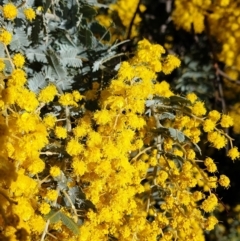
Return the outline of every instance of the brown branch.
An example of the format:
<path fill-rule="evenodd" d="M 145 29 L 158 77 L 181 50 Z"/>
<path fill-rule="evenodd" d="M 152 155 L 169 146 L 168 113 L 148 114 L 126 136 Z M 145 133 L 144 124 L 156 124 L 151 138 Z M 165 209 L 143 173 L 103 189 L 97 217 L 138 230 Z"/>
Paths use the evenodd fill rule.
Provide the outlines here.
<path fill-rule="evenodd" d="M 233 79 L 229 76 L 217 66 L 217 68 L 218 74 L 230 81 L 230 82 L 240 85 L 240 80 L 237 80 Z"/>
<path fill-rule="evenodd" d="M 139 0 L 138 4 L 135 11 L 130 23 L 127 36 L 127 39 L 130 39 L 131 37 L 131 33 L 134 23 L 134 21 L 138 12 L 139 12 L 140 4 L 141 4 L 141 0 Z"/>

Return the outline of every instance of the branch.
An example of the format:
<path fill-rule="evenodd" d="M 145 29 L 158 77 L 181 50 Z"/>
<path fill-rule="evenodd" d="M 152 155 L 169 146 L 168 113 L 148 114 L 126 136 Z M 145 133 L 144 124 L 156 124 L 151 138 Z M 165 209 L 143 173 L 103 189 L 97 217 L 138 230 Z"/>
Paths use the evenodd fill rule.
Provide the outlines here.
<path fill-rule="evenodd" d="M 48 232 L 48 228 L 50 223 L 50 219 L 48 219 L 45 226 L 44 230 L 42 234 L 41 239 L 40 241 L 44 241 L 45 237 Z"/>
<path fill-rule="evenodd" d="M 240 85 L 240 80 L 237 80 L 233 79 L 229 76 L 217 66 L 216 69 L 219 75 L 220 75 L 228 80 L 233 83 Z"/>
<path fill-rule="evenodd" d="M 63 193 L 65 197 L 66 197 L 69 202 L 74 213 L 74 217 L 73 218 L 76 223 L 78 220 L 78 216 L 77 211 L 71 199 L 65 190 L 62 190 Z"/>
<path fill-rule="evenodd" d="M 135 11 L 130 23 L 127 36 L 127 39 L 130 39 L 131 35 L 131 32 L 133 27 L 134 21 L 139 10 L 140 4 L 141 4 L 141 0 L 139 0 L 138 4 Z"/>

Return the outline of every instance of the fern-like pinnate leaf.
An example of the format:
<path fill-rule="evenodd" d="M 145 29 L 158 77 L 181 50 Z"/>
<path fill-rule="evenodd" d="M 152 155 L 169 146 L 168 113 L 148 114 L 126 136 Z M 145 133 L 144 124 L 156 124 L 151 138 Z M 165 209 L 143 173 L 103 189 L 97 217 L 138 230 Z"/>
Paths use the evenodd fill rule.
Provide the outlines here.
<path fill-rule="evenodd" d="M 43 74 L 41 73 L 36 73 L 33 77 L 28 80 L 28 85 L 29 89 L 37 94 L 39 91 L 47 85 L 47 82 L 46 82 Z"/>
<path fill-rule="evenodd" d="M 64 213 L 60 212 L 61 219 L 64 225 L 68 227 L 75 235 L 79 235 L 79 228 L 77 224 L 70 218 L 66 215 Z"/>
<path fill-rule="evenodd" d="M 48 56 L 49 62 L 52 67 L 55 71 L 57 76 L 58 76 L 58 79 L 62 79 L 66 78 L 66 72 L 63 67 L 62 67 L 60 63 L 59 58 L 56 53 L 52 50 L 48 50 Z"/>
<path fill-rule="evenodd" d="M 43 51 L 45 51 L 45 47 L 43 45 L 42 47 L 36 48 L 30 48 L 26 49 L 25 53 L 27 58 L 31 63 L 36 61 L 39 62 L 44 63 L 48 63 L 45 52 Z"/>
<path fill-rule="evenodd" d="M 70 67 L 74 67 L 78 68 L 82 66 L 82 60 L 77 55 L 76 49 L 71 47 L 68 45 L 61 45 L 60 56 L 60 60 L 61 64 L 65 67 L 67 66 Z"/>
<path fill-rule="evenodd" d="M 50 220 L 50 223 L 55 223 L 61 220 L 61 211 L 59 210 L 51 210 L 46 216 L 45 214 L 45 219 L 48 220 Z"/>
<path fill-rule="evenodd" d="M 62 66 L 60 62 L 59 58 L 56 53 L 52 50 L 49 50 L 48 53 L 48 57 L 49 63 L 54 71 L 56 75 L 56 79 L 55 84 L 62 90 L 66 90 L 71 88 L 71 83 L 72 85 L 73 81 L 71 77 L 67 76 L 67 72 L 65 70 Z"/>
<path fill-rule="evenodd" d="M 14 28 L 14 34 L 10 45 L 10 49 L 13 51 L 18 51 L 24 47 L 28 47 L 30 45 L 30 41 L 28 39 L 27 35 L 24 30 L 20 28 L 16 28 L 15 30 Z"/>
<path fill-rule="evenodd" d="M 72 231 L 75 235 L 79 235 L 79 228 L 77 224 L 70 218 L 65 214 L 59 210 L 52 210 L 46 215 L 45 216 L 45 220 L 49 220 L 51 224 L 52 223 L 55 223 L 59 221 L 62 221 L 63 224 Z"/>

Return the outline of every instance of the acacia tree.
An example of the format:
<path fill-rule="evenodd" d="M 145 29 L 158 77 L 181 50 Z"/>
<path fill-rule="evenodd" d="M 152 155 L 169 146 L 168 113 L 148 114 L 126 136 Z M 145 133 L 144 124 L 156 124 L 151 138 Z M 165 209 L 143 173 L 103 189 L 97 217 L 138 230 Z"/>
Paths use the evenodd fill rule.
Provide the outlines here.
<path fill-rule="evenodd" d="M 127 38 L 132 37 L 132 28 L 141 21 L 136 10 L 132 12 L 130 22 L 121 16 L 126 12 L 120 10 L 125 7 L 123 0 L 113 5 L 101 4 L 96 1 L 31 1 L 1 1 L 0 62 L 1 71 L 0 108 L 1 149 L 0 154 L 0 238 L 8 240 L 167 240 L 204 240 L 204 230 L 211 231 L 218 222 L 213 212 L 218 206 L 220 201 L 215 190 L 218 184 L 226 189 L 231 183 L 226 175 L 217 173 L 217 166 L 213 159 L 204 155 L 202 151 L 201 139 L 204 135 L 210 145 L 218 150 L 229 145 L 227 155 L 233 160 L 239 158 L 238 148 L 234 145 L 233 140 L 225 130 L 234 124 L 233 119 L 228 115 L 215 110 L 207 111 L 203 101 L 194 93 L 189 93 L 185 96 L 175 94 L 163 76 L 171 74 L 173 70 L 180 67 L 181 61 L 176 55 L 167 53 L 162 45 L 151 43 L 145 39 L 138 41 L 135 52 L 127 54 L 119 49 L 127 41 L 117 42 L 117 33 L 113 32 L 111 37 L 112 25 L 104 26 L 96 10 L 109 13 L 110 18 L 117 11 Z M 144 11 L 144 7 L 138 2 L 135 9 Z"/>

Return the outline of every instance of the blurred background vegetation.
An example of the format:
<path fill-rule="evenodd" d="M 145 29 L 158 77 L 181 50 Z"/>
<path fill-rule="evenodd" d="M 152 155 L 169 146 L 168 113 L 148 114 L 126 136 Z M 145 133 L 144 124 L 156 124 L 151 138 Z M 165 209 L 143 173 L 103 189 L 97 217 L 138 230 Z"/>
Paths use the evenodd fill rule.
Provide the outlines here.
<path fill-rule="evenodd" d="M 125 54 L 121 61 L 128 57 L 128 52 L 132 52 L 136 46 L 137 41 L 145 38 L 154 43 L 162 44 L 168 51 L 168 53 L 173 53 L 180 57 L 182 61 L 181 66 L 170 75 L 166 76 L 162 74 L 159 76 L 159 80 L 167 80 L 176 94 L 183 95 L 192 92 L 196 93 L 205 103 L 209 110 L 216 109 L 223 113 L 230 114 L 234 119 L 235 123 L 234 127 L 226 130 L 235 140 L 235 145 L 240 147 L 240 102 L 239 87 L 240 81 L 237 80 L 239 76 L 238 63 L 239 36 L 238 31 L 240 27 L 240 5 L 239 1 L 227 0 L 208 1 L 196 0 L 184 1 L 186 0 L 132 0 L 134 1 L 120 0 L 115 1 L 107 0 L 98 2 L 110 4 L 110 8 L 98 9 L 99 14 L 97 17 L 101 24 L 107 28 L 112 36 L 114 42 L 132 39 L 119 47 Z M 231 185 L 228 190 L 219 187 L 217 191 L 218 196 L 222 203 L 222 208 L 216 214 L 221 222 L 217 226 L 214 231 L 206 235 L 206 240 L 214 240 L 223 241 L 230 240 L 235 241 L 240 240 L 240 182 L 239 178 L 240 168 L 240 164 L 237 160 L 234 164 L 226 155 L 226 150 L 216 151 L 212 147 L 203 149 L 203 156 L 210 156 L 214 158 L 218 164 L 219 174 L 223 173 L 230 177 Z M 181 21 L 189 15 L 194 19 L 190 20 L 188 32 L 181 25 Z M 195 21 L 199 20 L 198 18 L 202 19 L 202 30 L 197 29 Z M 179 4 L 187 7 L 181 11 L 176 7 Z M 201 142 L 206 143 L 203 135 Z M 197 12 L 194 14 L 203 14 L 194 16 L 193 10 Z M 205 148 L 203 144 L 201 148 Z"/>

